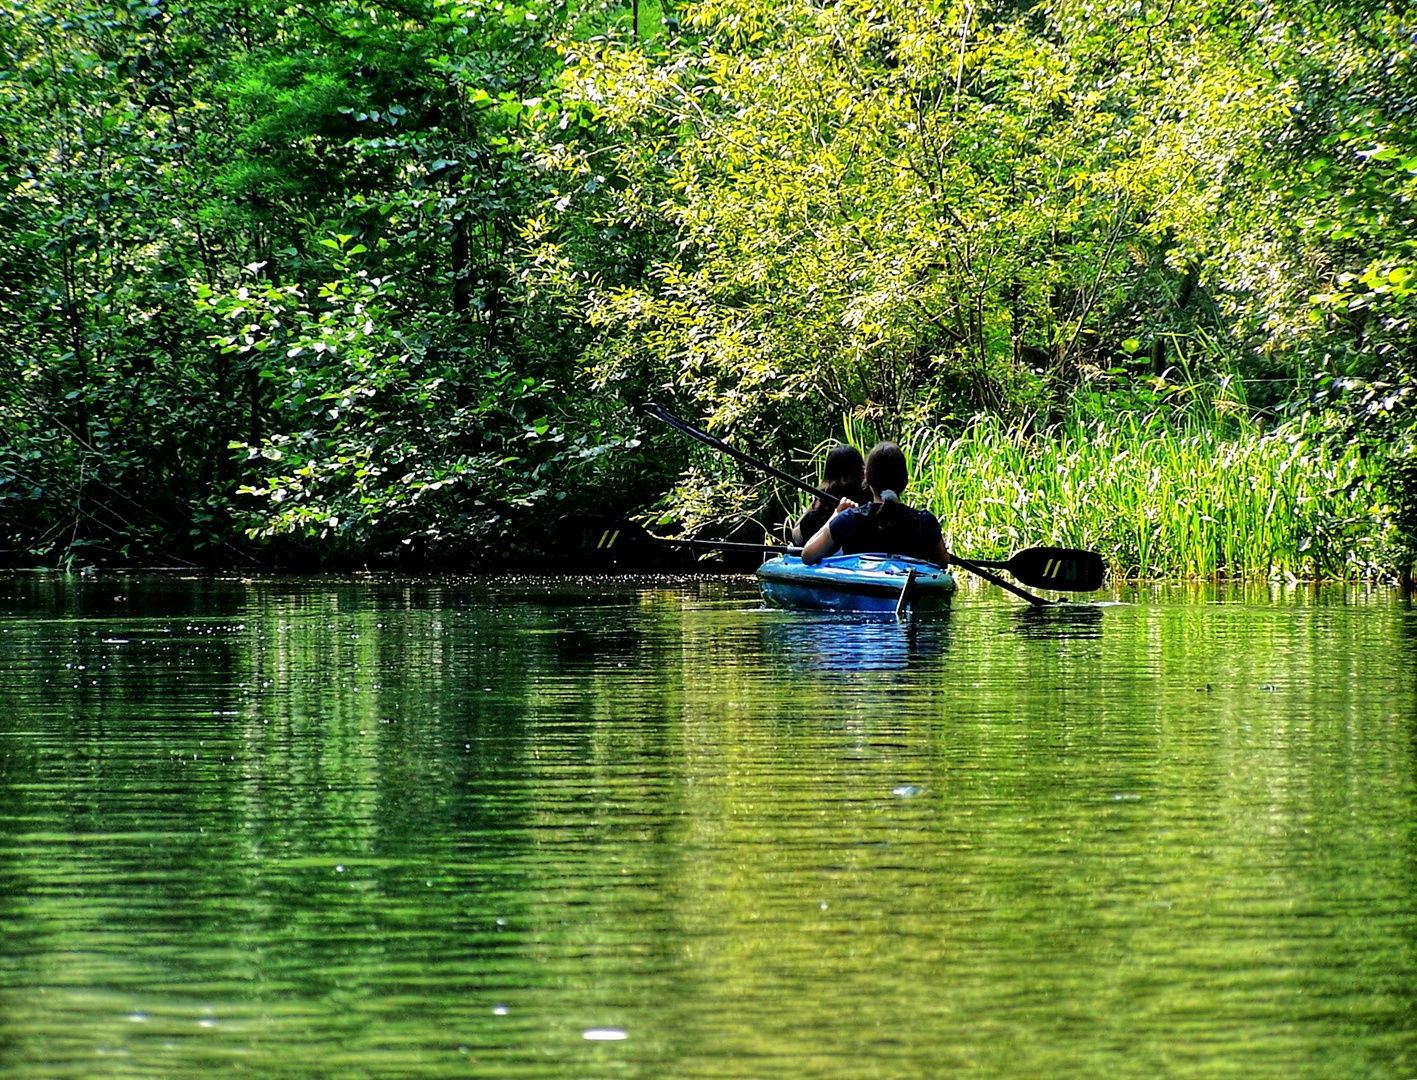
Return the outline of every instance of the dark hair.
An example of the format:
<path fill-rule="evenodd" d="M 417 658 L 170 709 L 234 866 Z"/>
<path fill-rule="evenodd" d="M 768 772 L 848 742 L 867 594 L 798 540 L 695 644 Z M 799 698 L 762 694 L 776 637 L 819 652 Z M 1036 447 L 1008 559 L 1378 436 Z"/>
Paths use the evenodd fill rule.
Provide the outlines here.
<path fill-rule="evenodd" d="M 823 489 L 832 494 L 853 497 L 862 490 L 864 465 L 860 451 L 851 444 L 839 443 L 833 446 L 826 457 L 823 473 Z"/>
<path fill-rule="evenodd" d="M 875 446 L 869 453 L 866 463 L 866 478 L 868 486 L 874 495 L 880 495 L 888 489 L 900 494 L 908 484 L 908 472 L 904 454 L 894 442 L 884 441 Z"/>

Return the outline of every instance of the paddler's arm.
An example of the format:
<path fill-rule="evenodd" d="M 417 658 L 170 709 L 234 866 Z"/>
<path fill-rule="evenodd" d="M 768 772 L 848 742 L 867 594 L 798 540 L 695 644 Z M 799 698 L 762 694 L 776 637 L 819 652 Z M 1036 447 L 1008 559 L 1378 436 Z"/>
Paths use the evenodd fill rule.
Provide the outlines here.
<path fill-rule="evenodd" d="M 935 532 L 936 541 L 927 560 L 943 568 L 948 568 L 954 559 L 944 543 L 942 530 L 937 519 L 926 510 L 924 517 L 928 521 L 930 530 Z"/>
<path fill-rule="evenodd" d="M 839 503 L 832 518 L 818 530 L 814 536 L 803 546 L 801 557 L 802 562 L 807 565 L 815 565 L 828 555 L 835 551 L 838 545 L 831 535 L 831 522 L 844 511 L 856 508 L 857 504 L 852 500 L 843 498 Z"/>

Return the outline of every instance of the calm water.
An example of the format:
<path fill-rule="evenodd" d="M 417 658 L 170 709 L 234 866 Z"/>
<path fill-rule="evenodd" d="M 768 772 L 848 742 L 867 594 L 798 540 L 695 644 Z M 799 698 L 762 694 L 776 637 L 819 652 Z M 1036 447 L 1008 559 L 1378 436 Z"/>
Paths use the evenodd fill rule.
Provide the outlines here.
<path fill-rule="evenodd" d="M 0 577 L 0 1074 L 9 1077 L 393 1077 L 698 1078 L 1417 1077 L 1417 612 L 1389 592 L 1159 590 L 1113 596 L 1127 603 L 1036 615 L 996 592 L 965 591 L 945 621 L 859 623 L 761 610 L 751 581 L 663 585 Z"/>

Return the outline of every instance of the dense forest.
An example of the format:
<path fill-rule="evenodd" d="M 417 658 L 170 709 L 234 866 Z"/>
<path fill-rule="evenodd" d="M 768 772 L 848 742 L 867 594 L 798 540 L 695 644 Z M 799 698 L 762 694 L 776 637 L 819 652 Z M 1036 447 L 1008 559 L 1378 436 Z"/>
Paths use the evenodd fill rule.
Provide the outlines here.
<path fill-rule="evenodd" d="M 661 529 L 762 536 L 796 508 L 793 496 L 647 420 L 638 406 L 655 399 L 749 451 L 808 476 L 827 439 L 900 439 L 954 543 L 979 553 L 1053 540 L 1098 547 L 1126 575 L 1401 577 L 1417 557 L 1417 17 L 1399 0 L 1043 0 L 735 0 L 511 3 L 507 0 L 0 0 L 0 564 L 245 567 L 526 565 L 543 555 L 567 513 L 633 514 Z"/>

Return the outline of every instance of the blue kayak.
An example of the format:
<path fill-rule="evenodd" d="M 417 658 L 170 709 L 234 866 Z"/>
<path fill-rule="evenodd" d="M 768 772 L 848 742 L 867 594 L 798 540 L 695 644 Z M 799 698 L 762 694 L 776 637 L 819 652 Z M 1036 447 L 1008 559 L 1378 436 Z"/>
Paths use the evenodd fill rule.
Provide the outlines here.
<path fill-rule="evenodd" d="M 910 570 L 914 569 L 917 575 L 906 603 L 915 611 L 938 611 L 948 607 L 956 586 L 953 575 L 935 564 L 916 559 L 877 553 L 828 556 L 816 565 L 807 566 L 795 555 L 778 556 L 761 564 L 757 572 L 764 601 L 768 606 L 802 610 L 851 611 L 894 613 Z"/>

